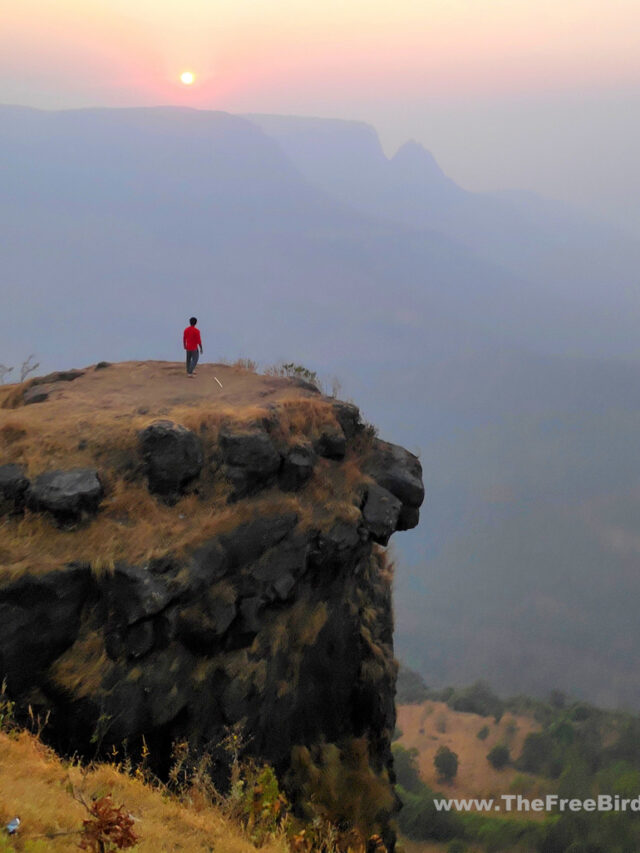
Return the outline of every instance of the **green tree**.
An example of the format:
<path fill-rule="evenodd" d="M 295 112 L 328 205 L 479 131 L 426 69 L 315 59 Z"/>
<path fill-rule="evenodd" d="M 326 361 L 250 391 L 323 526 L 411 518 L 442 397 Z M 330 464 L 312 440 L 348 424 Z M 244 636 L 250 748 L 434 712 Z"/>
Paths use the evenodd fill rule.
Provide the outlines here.
<path fill-rule="evenodd" d="M 434 765 L 438 773 L 439 779 L 444 782 L 451 783 L 457 774 L 458 768 L 458 757 L 456 753 L 451 750 L 446 746 L 440 746 L 436 753 L 434 760 Z"/>
<path fill-rule="evenodd" d="M 499 770 L 505 767 L 510 762 L 511 758 L 509 748 L 504 744 L 499 744 L 494 746 L 487 755 L 487 759 L 494 768 Z"/>

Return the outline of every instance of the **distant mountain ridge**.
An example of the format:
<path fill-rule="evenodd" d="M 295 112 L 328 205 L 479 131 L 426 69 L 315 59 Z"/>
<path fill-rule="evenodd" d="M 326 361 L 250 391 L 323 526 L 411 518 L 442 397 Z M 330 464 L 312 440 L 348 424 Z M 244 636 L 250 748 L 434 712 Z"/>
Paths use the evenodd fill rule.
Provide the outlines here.
<path fill-rule="evenodd" d="M 560 292 L 569 292 L 600 305 L 608 290 L 612 268 L 627 288 L 637 286 L 636 270 L 640 264 L 640 247 L 622 232 L 562 203 L 524 192 L 476 193 L 464 190 L 444 174 L 429 151 L 416 141 L 406 142 L 391 159 L 385 156 L 374 129 L 362 123 L 289 117 L 249 115 L 250 119 L 281 145 L 287 155 L 306 177 L 328 192 L 363 212 L 372 213 L 410 226 L 433 229 L 458 241 L 488 260 L 519 276 L 532 277 L 540 284 L 549 283 Z"/>

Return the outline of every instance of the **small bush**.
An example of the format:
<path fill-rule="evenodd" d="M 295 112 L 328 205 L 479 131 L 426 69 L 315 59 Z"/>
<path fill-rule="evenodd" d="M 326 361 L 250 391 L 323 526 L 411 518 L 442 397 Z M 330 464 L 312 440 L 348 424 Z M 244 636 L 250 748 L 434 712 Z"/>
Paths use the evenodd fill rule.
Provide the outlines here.
<path fill-rule="evenodd" d="M 434 765 L 440 780 L 448 783 L 452 782 L 457 774 L 458 768 L 458 756 L 446 746 L 441 746 L 436 753 L 434 760 Z"/>
<path fill-rule="evenodd" d="M 89 809 L 91 817 L 83 822 L 83 827 L 78 845 L 80 849 L 97 853 L 107 853 L 107 851 L 126 849 L 134 847 L 139 839 L 133 829 L 134 821 L 130 814 L 124 810 L 124 806 L 115 807 L 109 794 L 93 801 Z"/>
<path fill-rule="evenodd" d="M 499 770 L 504 768 L 509 763 L 511 758 L 509 748 L 503 744 L 499 744 L 492 748 L 488 754 L 487 759 L 494 768 Z"/>
<path fill-rule="evenodd" d="M 316 372 L 310 370 L 302 365 L 291 362 L 292 363 L 284 363 L 267 368 L 266 372 L 268 375 L 288 377 L 298 379 L 313 385 L 316 389 L 321 390 L 321 386 Z"/>
<path fill-rule="evenodd" d="M 485 725 L 478 731 L 476 737 L 481 740 L 484 741 L 488 737 L 489 733 L 489 727 Z"/>

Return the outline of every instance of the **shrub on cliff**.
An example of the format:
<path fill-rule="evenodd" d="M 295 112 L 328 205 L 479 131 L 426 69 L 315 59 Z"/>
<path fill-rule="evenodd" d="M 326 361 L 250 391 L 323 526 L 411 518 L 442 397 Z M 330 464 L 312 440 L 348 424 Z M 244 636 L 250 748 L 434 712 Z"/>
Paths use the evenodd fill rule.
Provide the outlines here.
<path fill-rule="evenodd" d="M 295 747 L 292 756 L 292 766 L 288 779 L 294 790 L 301 792 L 298 805 L 309 820 L 322 819 L 338 826 L 356 830 L 359 836 L 365 841 L 383 830 L 395 806 L 393 790 L 385 774 L 376 774 L 370 764 L 368 743 L 366 738 L 351 739 L 342 745 L 326 744 L 311 750 L 306 747 Z"/>

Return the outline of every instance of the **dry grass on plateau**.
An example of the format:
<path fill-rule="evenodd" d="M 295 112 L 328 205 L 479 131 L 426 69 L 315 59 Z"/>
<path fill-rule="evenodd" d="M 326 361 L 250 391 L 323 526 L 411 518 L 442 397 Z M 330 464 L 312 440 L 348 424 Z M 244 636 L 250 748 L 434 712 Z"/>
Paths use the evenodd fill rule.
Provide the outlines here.
<path fill-rule="evenodd" d="M 285 378 L 259 375 L 239 366 L 202 364 L 194 380 L 188 380 L 181 363 L 157 362 L 127 362 L 97 370 L 90 367 L 75 381 L 55 383 L 46 402 L 26 406 L 18 404 L 28 383 L 0 388 L 0 464 L 15 462 L 25 465 L 30 478 L 47 471 L 77 467 L 97 467 L 107 491 L 97 517 L 72 530 L 58 529 L 47 517 L 29 513 L 0 522 L 0 571 L 4 579 L 27 572 L 46 572 L 73 560 L 89 562 L 96 571 L 109 570 L 117 561 L 141 562 L 168 553 L 181 554 L 197 542 L 231 528 L 259 514 L 276 514 L 294 509 L 304 523 L 318 523 L 318 506 L 323 507 L 325 515 L 348 515 L 355 511 L 352 494 L 360 475 L 355 459 L 338 466 L 321 459 L 318 474 L 307 488 L 307 495 L 285 496 L 276 489 L 234 504 L 227 504 L 229 485 L 205 463 L 197 494 L 189 494 L 170 507 L 148 493 L 137 448 L 138 432 L 158 418 L 167 418 L 199 433 L 207 451 L 216 445 L 221 424 L 232 421 L 236 428 L 249 427 L 264 418 L 277 418 L 272 435 L 284 445 L 317 435 L 323 425 L 336 422 L 330 402 Z"/>
<path fill-rule="evenodd" d="M 241 835 L 238 827 L 228 821 L 215 808 L 185 804 L 108 765 L 99 766 L 85 775 L 79 767 L 65 765 L 37 739 L 25 732 L 10 735 L 0 732 L 0 825 L 4 825 L 16 816 L 20 816 L 21 828 L 11 846 L 0 846 L 0 850 L 31 851 L 35 853 L 67 853 L 77 849 L 78 832 L 88 815 L 84 807 L 74 799 L 72 789 L 82 793 L 87 802 L 110 793 L 116 805 L 124 804 L 135 820 L 134 830 L 141 838 L 135 850 L 141 853 L 159 853 L 163 851 L 215 851 L 227 853 L 254 853 L 255 847 Z M 276 840 L 261 848 L 264 853 L 284 853 L 288 849 L 284 840 Z"/>

